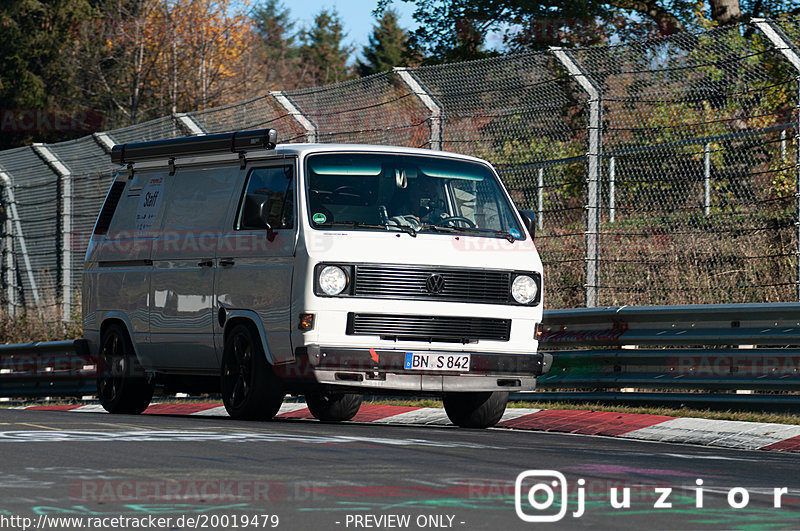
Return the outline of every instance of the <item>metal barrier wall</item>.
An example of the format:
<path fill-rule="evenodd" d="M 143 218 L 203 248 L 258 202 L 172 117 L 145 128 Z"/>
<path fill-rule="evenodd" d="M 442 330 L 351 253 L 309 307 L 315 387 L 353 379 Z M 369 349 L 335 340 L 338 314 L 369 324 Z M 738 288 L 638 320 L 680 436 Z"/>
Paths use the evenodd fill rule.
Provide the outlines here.
<path fill-rule="evenodd" d="M 684 402 L 719 402 L 730 406 L 750 402 L 772 404 L 783 401 L 797 407 L 798 395 L 785 392 L 800 391 L 800 303 L 779 304 L 695 305 L 651 307 L 618 307 L 546 311 L 539 349 L 553 353 L 553 364 L 549 372 L 537 379 L 540 390 L 557 392 L 521 394 L 515 398 L 533 399 L 608 400 L 639 402 L 679 401 Z M 0 396 L 75 396 L 95 393 L 96 366 L 84 340 L 0 346 Z M 718 393 L 727 390 L 761 391 L 774 393 L 769 395 Z M 624 389 L 661 389 L 662 393 L 619 393 Z M 678 389 L 703 393 L 674 393 Z"/>
<path fill-rule="evenodd" d="M 534 52 L 457 64 L 400 69 L 330 86 L 266 94 L 237 104 L 171 116 L 62 143 L 0 151 L 0 180 L 5 214 L 2 263 L 3 305 L 12 315 L 18 308 L 36 306 L 66 321 L 77 308 L 83 256 L 90 232 L 113 173 L 108 154 L 112 144 L 262 127 L 277 128 L 281 141 L 352 142 L 404 145 L 461 152 L 485 157 L 496 165 L 519 207 L 538 211 L 538 245 L 545 264 L 546 304 L 551 308 L 629 304 L 784 302 L 800 300 L 800 242 L 797 147 L 800 100 L 800 15 L 773 21 L 765 20 L 619 45 Z"/>
<path fill-rule="evenodd" d="M 730 406 L 755 402 L 765 405 L 774 405 L 783 402 L 798 406 L 800 396 L 784 392 L 800 391 L 800 303 L 774 304 L 656 306 L 652 307 L 618 307 L 546 311 L 540 349 L 553 350 L 554 362 L 550 372 L 537 379 L 539 389 L 557 392 L 531 395 L 527 399 L 586 401 L 601 400 L 628 403 L 701 402 L 707 405 L 718 403 Z M 751 394 L 757 391 L 785 393 L 778 395 Z M 747 394 L 723 394 L 718 391 L 736 390 Z M 659 393 L 639 392 L 643 389 L 659 390 Z M 693 391 L 679 393 L 675 390 Z"/>
<path fill-rule="evenodd" d="M 96 361 L 90 356 L 87 342 L 83 340 L 71 340 L 69 341 L 43 342 L 26 344 L 0 345 L 0 396 L 4 397 L 75 396 L 96 395 Z"/>

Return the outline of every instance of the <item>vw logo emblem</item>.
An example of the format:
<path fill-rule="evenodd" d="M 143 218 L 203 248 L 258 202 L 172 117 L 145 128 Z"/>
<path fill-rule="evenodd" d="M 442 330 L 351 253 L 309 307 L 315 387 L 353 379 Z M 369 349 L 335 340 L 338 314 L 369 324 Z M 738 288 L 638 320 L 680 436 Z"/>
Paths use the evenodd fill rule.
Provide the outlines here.
<path fill-rule="evenodd" d="M 444 288 L 445 281 L 443 276 L 439 274 L 432 274 L 427 278 L 426 283 L 426 288 L 429 293 L 434 294 L 438 294 L 442 292 Z"/>

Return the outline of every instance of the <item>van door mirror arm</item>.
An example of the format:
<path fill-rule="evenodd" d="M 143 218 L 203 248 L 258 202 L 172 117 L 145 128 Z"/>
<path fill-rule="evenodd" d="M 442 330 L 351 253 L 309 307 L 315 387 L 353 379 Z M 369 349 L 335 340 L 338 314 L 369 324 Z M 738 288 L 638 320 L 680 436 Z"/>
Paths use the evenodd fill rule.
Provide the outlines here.
<path fill-rule="evenodd" d="M 266 233 L 266 237 L 267 241 L 271 242 L 275 240 L 277 233 L 268 222 L 265 222 Z"/>
<path fill-rule="evenodd" d="M 536 213 L 531 210 L 520 210 L 521 215 L 524 223 L 530 234 L 532 238 L 535 238 L 535 229 Z"/>

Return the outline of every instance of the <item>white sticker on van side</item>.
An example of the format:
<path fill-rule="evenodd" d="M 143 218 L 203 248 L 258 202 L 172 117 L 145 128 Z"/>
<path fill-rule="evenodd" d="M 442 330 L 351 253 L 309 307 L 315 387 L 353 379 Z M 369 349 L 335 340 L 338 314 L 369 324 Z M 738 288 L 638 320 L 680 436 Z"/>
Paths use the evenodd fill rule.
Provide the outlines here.
<path fill-rule="evenodd" d="M 144 187 L 141 195 L 136 214 L 136 232 L 149 232 L 151 229 L 159 213 L 164 193 L 164 177 L 155 177 L 150 179 Z"/>

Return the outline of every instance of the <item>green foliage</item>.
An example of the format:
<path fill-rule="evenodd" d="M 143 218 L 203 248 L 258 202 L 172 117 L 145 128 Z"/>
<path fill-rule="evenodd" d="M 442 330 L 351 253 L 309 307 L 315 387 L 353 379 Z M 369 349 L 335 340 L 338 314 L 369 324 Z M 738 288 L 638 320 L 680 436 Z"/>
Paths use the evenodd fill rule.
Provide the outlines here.
<path fill-rule="evenodd" d="M 405 31 L 399 27 L 397 13 L 390 9 L 385 11 L 374 27 L 367 46 L 363 47 L 363 54 L 365 61 L 358 61 L 357 67 L 360 75 L 363 77 L 387 71 L 397 66 L 406 66 L 408 61 L 408 37 Z"/>
<path fill-rule="evenodd" d="M 75 89 L 69 60 L 75 48 L 80 25 L 95 14 L 87 0 L 56 0 L 46 3 L 33 0 L 6 0 L 0 15 L 0 109 L 40 109 L 69 111 L 74 109 Z M 0 149 L 33 141 L 45 141 L 62 140 L 63 136 L 41 134 L 34 138 L 25 133 L 10 134 L 6 133 L 0 137 Z"/>
<path fill-rule="evenodd" d="M 658 35 L 669 35 L 681 31 L 698 29 L 707 23 L 722 24 L 734 23 L 752 16 L 777 16 L 797 9 L 796 0 L 741 0 L 739 14 L 729 19 L 722 13 L 713 13 L 710 2 L 691 0 L 659 0 L 643 2 L 633 2 L 629 0 L 607 0 L 601 3 L 584 0 L 401 0 L 416 6 L 414 17 L 420 26 L 410 36 L 410 44 L 425 53 L 429 62 L 453 62 L 480 58 L 492 54 L 485 49 L 487 35 L 502 35 L 504 52 L 547 48 L 552 45 L 575 45 L 586 46 Z M 377 12 L 381 12 L 397 0 L 379 0 Z"/>
<path fill-rule="evenodd" d="M 315 17 L 313 26 L 301 33 L 302 44 L 299 51 L 303 64 L 307 68 L 314 86 L 340 82 L 349 79 L 353 76 L 352 69 L 346 65 L 353 50 L 342 42 L 345 36 L 340 18 L 336 11 L 323 10 Z"/>
<path fill-rule="evenodd" d="M 293 32 L 294 22 L 289 19 L 290 11 L 278 0 L 265 0 L 263 4 L 259 5 L 254 8 L 252 17 L 254 22 L 257 34 L 265 48 L 274 54 L 281 54 L 283 50 L 290 49 L 295 45 L 295 36 Z"/>
<path fill-rule="evenodd" d="M 260 62 L 264 68 L 264 76 L 267 90 L 287 90 L 297 86 L 300 54 L 294 30 L 294 23 L 290 18 L 289 10 L 278 0 L 265 0 L 263 4 L 258 5 L 254 10 L 252 16 L 259 45 Z"/>

